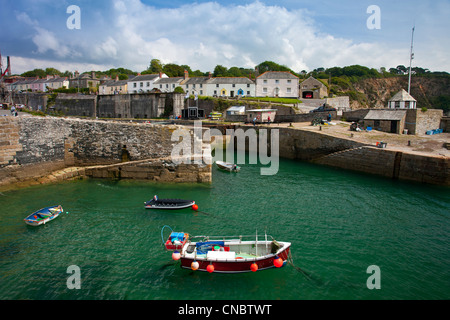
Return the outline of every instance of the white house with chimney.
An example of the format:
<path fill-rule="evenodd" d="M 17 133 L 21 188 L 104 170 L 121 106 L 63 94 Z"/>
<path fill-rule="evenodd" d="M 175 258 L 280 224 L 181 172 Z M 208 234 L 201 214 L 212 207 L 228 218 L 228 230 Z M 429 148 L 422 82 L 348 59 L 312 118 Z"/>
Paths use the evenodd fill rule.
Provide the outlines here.
<path fill-rule="evenodd" d="M 154 84 L 158 79 L 167 78 L 169 77 L 164 73 L 160 73 L 158 74 L 139 75 L 129 80 L 128 81 L 127 89 L 129 94 L 144 93 L 150 92 L 154 87 Z"/>
<path fill-rule="evenodd" d="M 269 97 L 292 98 L 299 98 L 299 78 L 291 73 L 290 72 L 274 71 L 269 71 L 264 73 L 256 78 L 256 97 Z"/>

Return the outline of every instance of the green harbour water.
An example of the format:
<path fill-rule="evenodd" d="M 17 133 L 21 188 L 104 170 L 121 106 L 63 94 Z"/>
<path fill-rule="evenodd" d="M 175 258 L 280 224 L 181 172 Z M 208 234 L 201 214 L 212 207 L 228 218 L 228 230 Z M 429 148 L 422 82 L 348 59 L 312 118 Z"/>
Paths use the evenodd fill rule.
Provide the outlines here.
<path fill-rule="evenodd" d="M 233 174 L 220 171 L 213 167 L 213 184 L 164 184 L 130 181 L 84 180 L 29 188 L 0 194 L 0 299 L 64 300 L 68 299 L 93 300 L 120 299 L 131 300 L 221 300 L 386 299 L 450 299 L 450 188 L 396 181 L 289 160 L 281 160 L 279 173 L 274 176 L 261 176 L 259 165 L 242 165 L 241 173 Z M 162 245 L 161 228 L 167 224 L 175 230 L 193 235 L 245 235 L 258 233 L 262 238 L 265 230 L 277 240 L 290 242 L 294 265 L 309 273 L 310 279 L 289 264 L 283 268 L 243 274 L 212 274 L 181 269 Z M 188 209 L 177 211 L 154 211 L 144 209 L 144 203 L 156 194 L 161 198 L 193 199 L 199 206 L 199 213 Z M 29 227 L 22 221 L 27 215 L 43 207 L 60 203 L 66 212 L 55 220 L 41 227 Z M 81 290 L 70 290 L 67 286 L 67 267 L 77 265 L 81 272 Z M 368 290 L 366 283 L 368 278 L 367 267 L 377 265 L 381 272 L 381 289 Z"/>

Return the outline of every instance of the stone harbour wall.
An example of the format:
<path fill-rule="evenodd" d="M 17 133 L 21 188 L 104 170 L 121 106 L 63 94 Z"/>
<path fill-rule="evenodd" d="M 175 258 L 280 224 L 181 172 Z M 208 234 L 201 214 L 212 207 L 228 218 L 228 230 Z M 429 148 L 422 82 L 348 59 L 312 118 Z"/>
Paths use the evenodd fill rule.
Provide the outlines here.
<path fill-rule="evenodd" d="M 364 146 L 334 153 L 314 160 L 314 163 L 377 175 L 395 179 L 419 182 L 423 183 L 441 185 L 450 185 L 450 160 L 443 156 L 427 156 L 403 152 L 395 150 L 382 149 L 369 146 Z"/>
<path fill-rule="evenodd" d="M 118 178 L 127 178 L 180 182 L 204 182 L 211 181 L 211 167 L 203 164 L 182 165 L 172 167 L 167 163 L 175 145 L 180 145 L 181 140 L 173 142 L 171 138 L 174 131 L 185 127 L 107 121 L 71 119 L 48 117 L 1 117 L 0 122 L 0 187 L 29 180 L 37 181 L 49 175 L 53 172 L 69 167 L 83 167 L 121 164 L 122 171 Z M 182 141 L 194 153 L 194 143 L 195 137 L 192 130 L 187 130 L 188 138 Z M 162 161 L 136 165 L 129 165 L 123 164 L 149 160 L 166 159 Z M 98 176 L 86 174 L 81 176 Z"/>

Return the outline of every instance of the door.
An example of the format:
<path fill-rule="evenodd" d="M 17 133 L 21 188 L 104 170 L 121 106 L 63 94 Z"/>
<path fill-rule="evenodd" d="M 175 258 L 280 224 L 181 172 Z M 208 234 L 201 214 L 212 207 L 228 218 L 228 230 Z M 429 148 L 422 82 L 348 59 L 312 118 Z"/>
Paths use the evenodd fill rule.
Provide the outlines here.
<path fill-rule="evenodd" d="M 398 121 L 391 121 L 391 131 L 389 132 L 394 133 L 399 133 L 397 132 L 398 128 Z"/>

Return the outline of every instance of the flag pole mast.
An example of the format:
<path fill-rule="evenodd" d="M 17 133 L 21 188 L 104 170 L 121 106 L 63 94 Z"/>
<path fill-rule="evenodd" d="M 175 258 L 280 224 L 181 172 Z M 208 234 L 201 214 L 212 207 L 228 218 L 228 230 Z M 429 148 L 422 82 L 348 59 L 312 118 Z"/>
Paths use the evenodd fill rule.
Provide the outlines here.
<path fill-rule="evenodd" d="M 415 25 L 412 30 L 411 50 L 410 55 L 410 64 L 409 73 L 408 90 L 408 94 L 410 94 L 411 85 L 411 81 L 412 65 L 412 60 L 414 59 L 413 46 L 414 37 Z"/>

